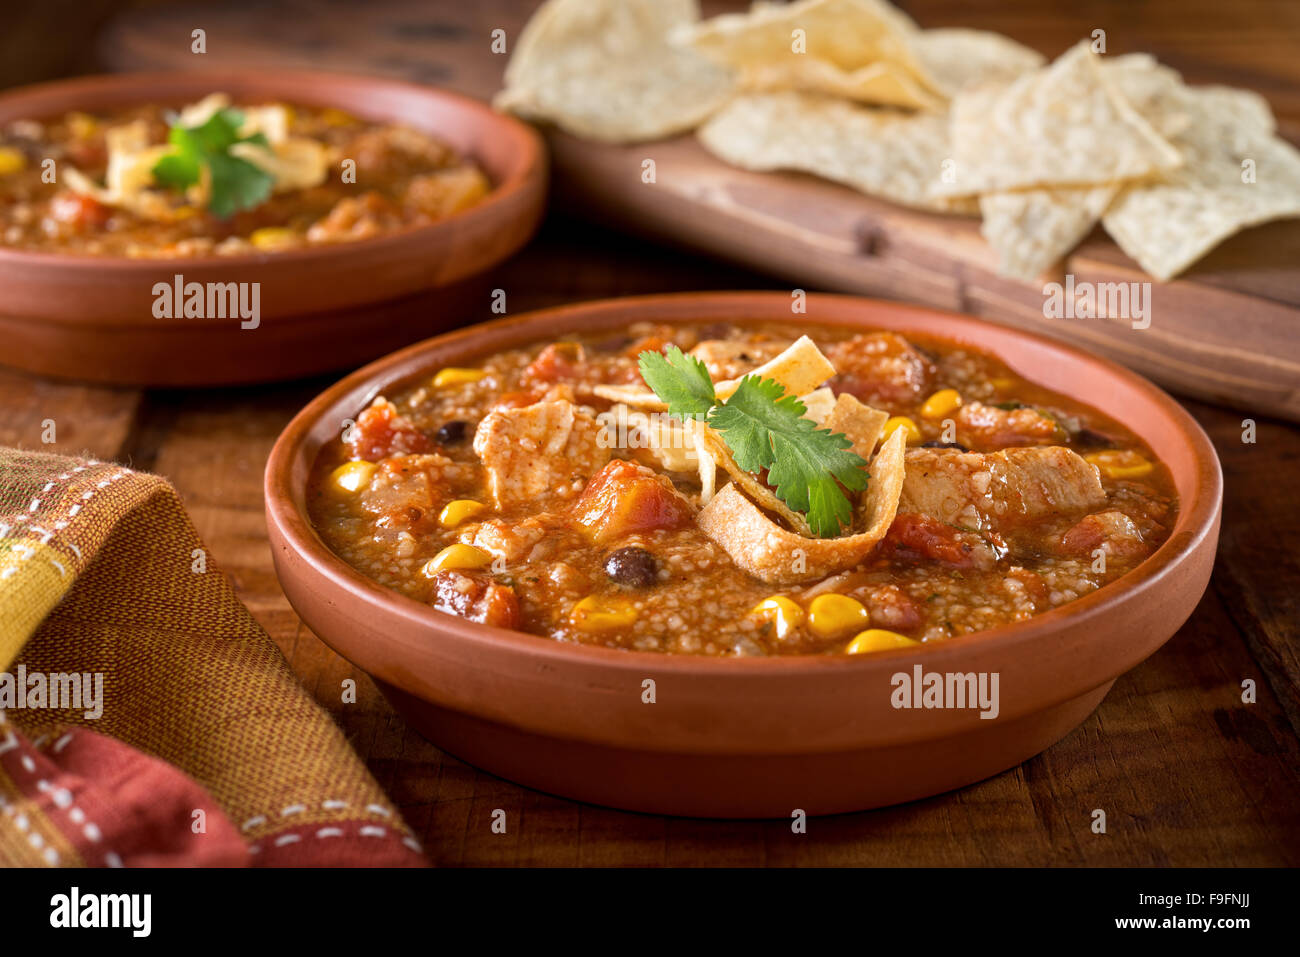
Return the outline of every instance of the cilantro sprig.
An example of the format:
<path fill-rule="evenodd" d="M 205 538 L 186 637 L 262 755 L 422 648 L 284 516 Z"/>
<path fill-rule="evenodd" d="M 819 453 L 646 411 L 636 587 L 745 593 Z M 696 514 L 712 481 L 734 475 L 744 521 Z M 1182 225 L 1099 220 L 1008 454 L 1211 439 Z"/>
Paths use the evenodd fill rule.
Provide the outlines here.
<path fill-rule="evenodd" d="M 241 210 L 250 209 L 262 203 L 270 195 L 274 181 L 273 176 L 249 161 L 230 153 L 230 147 L 240 143 L 250 143 L 262 146 L 269 145 L 263 133 L 241 138 L 239 131 L 245 118 L 239 110 L 226 108 L 213 113 L 202 125 L 186 127 L 176 123 L 170 128 L 169 141 L 175 149 L 157 161 L 152 171 L 157 183 L 182 191 L 199 182 L 204 168 L 208 169 L 210 186 L 208 209 L 217 217 L 226 218 Z"/>
<path fill-rule="evenodd" d="M 699 359 L 685 354 L 675 346 L 668 346 L 664 353 L 642 352 L 638 364 L 644 381 L 668 406 L 668 413 L 681 419 L 702 419 L 720 433 L 741 469 L 755 473 L 767 469 L 767 483 L 790 509 L 805 514 L 810 528 L 817 537 L 833 537 L 852 523 L 852 505 L 845 491 L 863 491 L 867 483 L 866 461 L 852 451 L 848 437 L 819 427 L 805 416 L 806 407 L 796 396 L 787 395 L 779 381 L 746 375 L 730 398 L 719 402 L 709 371 Z"/>

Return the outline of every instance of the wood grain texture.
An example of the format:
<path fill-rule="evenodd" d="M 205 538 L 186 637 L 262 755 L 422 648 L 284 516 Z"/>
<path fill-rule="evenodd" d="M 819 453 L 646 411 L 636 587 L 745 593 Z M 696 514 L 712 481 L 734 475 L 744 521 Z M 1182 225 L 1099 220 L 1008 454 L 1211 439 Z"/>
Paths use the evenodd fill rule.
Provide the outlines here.
<path fill-rule="evenodd" d="M 1300 863 L 1300 566 L 1300 519 L 1293 488 L 1300 457 L 1300 428 L 1260 418 L 1256 444 L 1242 442 L 1243 415 L 1193 401 L 1187 405 L 1212 438 L 1224 464 L 1226 491 L 1222 540 L 1211 587 L 1188 623 L 1156 655 L 1120 679 L 1097 711 L 1076 732 L 1022 766 L 960 791 L 881 811 L 813 820 L 806 835 L 793 835 L 787 822 L 694 821 L 621 813 L 526 791 L 441 753 L 397 718 L 371 683 L 305 630 L 283 597 L 272 570 L 262 517 L 261 466 L 272 441 L 291 416 L 329 380 L 324 378 L 259 389 L 147 392 L 90 388 L 0 371 L 0 442 L 41 448 L 41 422 L 58 422 L 56 450 L 109 457 L 168 475 L 180 490 L 215 559 L 317 700 L 329 711 L 400 807 L 436 863 L 454 866 L 766 865 L 1291 865 Z M 1021 0 L 983 5 L 931 1 L 907 6 L 925 24 L 949 23 L 995 28 L 1046 50 L 1064 47 L 1089 21 L 1106 24 L 1116 49 L 1150 49 L 1199 80 L 1236 82 L 1260 88 L 1290 118 L 1300 117 L 1300 61 L 1285 31 L 1293 7 L 1269 2 L 1048 5 Z M 242 2 L 210 7 L 202 22 L 216 41 L 239 27 L 245 40 L 266 29 L 262 53 L 230 53 L 231 43 L 209 41 L 213 53 L 292 60 L 305 43 L 319 57 L 370 72 L 412 61 L 436 64 L 470 15 L 478 26 L 519 24 L 528 6 L 498 1 L 479 4 L 297 4 L 280 27 Z M 611 295 L 721 288 L 779 288 L 771 278 L 554 217 L 538 239 L 492 278 L 508 295 L 510 312 Z M 115 47 L 123 60 L 182 47 L 196 16 L 188 6 L 167 6 L 131 23 L 134 46 Z M 963 296 L 950 289 L 951 305 L 988 314 L 1003 309 L 1004 293 Z M 930 280 L 898 267 L 903 296 Z M 1107 811 L 1108 833 L 1094 835 L 1088 826 L 1095 808 Z M 348 678 L 358 681 L 358 703 L 342 705 L 341 685 Z M 491 814 L 498 807 L 508 812 L 506 835 L 491 833 Z M 1240 683 L 1249 678 L 1259 685 L 1256 704 L 1243 704 Z M 387 26 L 398 8 L 406 19 L 396 37 Z M 100 49 L 127 35 L 124 20 Z"/>
<path fill-rule="evenodd" d="M 798 284 L 956 309 L 1012 326 L 1078 342 L 1134 368 L 1176 392 L 1298 422 L 1300 414 L 1300 220 L 1273 223 L 1235 235 L 1173 282 L 1151 284 L 1151 328 L 1137 330 L 1124 321 L 1046 319 L 1043 284 L 1073 274 L 1077 283 L 1131 283 L 1151 280 L 1099 228 L 1039 281 L 1023 282 L 997 276 L 995 255 L 980 235 L 978 221 L 912 211 L 810 176 L 738 171 L 709 155 L 692 136 L 626 147 L 597 144 L 549 130 L 558 193 L 566 206 L 609 224 L 732 260 Z M 531 4 L 501 0 L 471 5 L 415 5 L 389 0 L 344 15 L 328 3 L 293 3 L 311 29 L 299 29 L 276 13 L 241 3 L 164 8 L 118 22 L 100 47 L 116 68 L 309 63 L 405 76 L 488 97 L 500 87 L 505 57 L 491 53 L 487 38 L 495 27 L 514 37 Z M 1279 0 L 1253 0 L 1232 6 L 1176 0 L 1138 4 L 1098 0 L 1065 6 L 1021 0 L 977 10 L 950 0 L 918 0 L 901 4 L 923 26 L 969 26 L 999 31 L 1052 57 L 1097 29 L 1105 30 L 1108 54 L 1147 50 L 1183 72 L 1190 82 L 1221 82 L 1254 88 L 1270 99 L 1285 133 L 1300 142 L 1300 101 L 1295 94 L 1295 64 L 1285 48 L 1300 43 L 1300 5 Z M 194 26 L 203 26 L 213 39 L 207 56 L 194 56 L 182 41 Z M 657 164 L 656 184 L 643 184 L 640 164 L 649 157 Z M 707 14 L 744 5 L 722 2 L 703 5 Z"/>

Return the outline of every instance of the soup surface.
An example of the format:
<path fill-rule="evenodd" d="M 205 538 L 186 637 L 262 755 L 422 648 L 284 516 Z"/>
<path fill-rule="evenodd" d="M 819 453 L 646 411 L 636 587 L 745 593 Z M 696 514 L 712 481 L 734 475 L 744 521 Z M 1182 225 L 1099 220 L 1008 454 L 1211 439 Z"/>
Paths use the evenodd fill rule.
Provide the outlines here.
<path fill-rule="evenodd" d="M 406 126 L 365 121 L 339 110 L 274 103 L 235 106 L 219 92 L 179 111 L 154 104 L 100 113 L 73 112 L 55 118 L 16 120 L 0 127 L 0 245 L 73 254 L 136 257 L 186 257 L 269 252 L 364 239 L 436 221 L 479 202 L 491 188 L 480 168 L 434 137 Z"/>
<path fill-rule="evenodd" d="M 1087 406 L 1027 382 L 995 357 L 959 343 L 889 332 L 740 323 L 648 326 L 498 352 L 472 367 L 439 370 L 369 405 L 319 454 L 307 499 L 313 523 L 329 547 L 365 576 L 444 612 L 560 640 L 666 653 L 746 656 L 859 653 L 937 641 L 1032 617 L 1087 594 L 1135 567 L 1167 538 L 1178 508 L 1168 471 L 1130 431 Z M 860 454 L 862 479 L 842 470 L 830 485 L 810 470 L 814 486 L 843 497 L 848 518 L 829 534 L 810 531 L 816 505 L 798 509 L 776 500 L 782 469 L 798 456 L 778 448 L 772 466 L 747 474 L 717 440 L 739 445 L 739 430 L 716 431 L 655 409 L 637 358 L 672 353 L 671 344 L 699 359 L 732 414 L 777 415 L 734 383 L 745 375 L 787 383 L 804 400 L 796 410 Z M 834 370 L 824 384 L 791 358 L 806 335 Z M 813 441 L 783 420 L 760 444 Z"/>

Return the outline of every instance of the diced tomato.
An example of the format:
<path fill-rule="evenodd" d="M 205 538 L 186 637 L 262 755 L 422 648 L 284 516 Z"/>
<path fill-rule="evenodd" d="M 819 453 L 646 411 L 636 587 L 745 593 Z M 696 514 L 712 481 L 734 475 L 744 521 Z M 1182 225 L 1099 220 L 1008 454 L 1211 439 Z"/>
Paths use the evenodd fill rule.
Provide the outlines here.
<path fill-rule="evenodd" d="M 671 342 L 663 336 L 650 336 L 637 340 L 622 353 L 627 357 L 635 359 L 639 357 L 642 352 L 663 352 Z"/>
<path fill-rule="evenodd" d="M 101 203 L 92 197 L 74 192 L 61 192 L 50 200 L 50 215 L 55 219 L 79 229 L 85 229 L 106 224 L 111 214 L 111 208 Z"/>
<path fill-rule="evenodd" d="M 929 559 L 960 568 L 971 567 L 976 561 L 975 546 L 961 531 L 928 516 L 908 513 L 897 515 L 881 545 L 888 551 L 892 551 L 896 557 L 912 557 Z"/>
<path fill-rule="evenodd" d="M 580 374 L 585 355 L 581 345 L 573 342 L 557 342 L 546 346 L 538 356 L 525 369 L 524 376 L 537 382 L 552 383 L 577 380 Z"/>
<path fill-rule="evenodd" d="M 345 441 L 353 458 L 376 461 L 397 453 L 416 453 L 428 451 L 432 446 L 430 440 L 399 413 L 392 403 L 383 399 L 379 399 L 358 416 L 355 426 L 349 429 Z"/>
<path fill-rule="evenodd" d="M 686 527 L 693 518 L 690 504 L 666 482 L 649 469 L 628 461 L 615 459 L 611 461 L 592 478 L 574 506 L 573 515 L 575 521 L 596 544 L 604 544 L 637 532 Z"/>
<path fill-rule="evenodd" d="M 474 621 L 503 628 L 517 629 L 522 624 L 518 598 L 512 587 L 498 583 L 484 575 L 453 571 L 441 571 L 435 576 L 433 606 L 441 611 Z"/>

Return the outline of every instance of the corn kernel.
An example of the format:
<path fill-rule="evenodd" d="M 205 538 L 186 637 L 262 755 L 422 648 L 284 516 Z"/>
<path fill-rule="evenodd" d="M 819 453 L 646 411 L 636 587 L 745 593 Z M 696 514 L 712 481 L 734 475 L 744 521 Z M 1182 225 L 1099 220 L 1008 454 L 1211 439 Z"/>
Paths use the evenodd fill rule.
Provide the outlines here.
<path fill-rule="evenodd" d="M 905 429 L 908 443 L 918 443 L 921 439 L 921 433 L 914 421 L 907 417 L 899 416 L 888 418 L 883 428 L 882 439 L 888 439 L 897 429 Z"/>
<path fill-rule="evenodd" d="M 7 175 L 19 172 L 26 167 L 26 157 L 21 151 L 7 147 L 0 147 L 0 175 Z"/>
<path fill-rule="evenodd" d="M 937 391 L 927 399 L 921 408 L 921 415 L 929 419 L 941 419 L 961 406 L 963 401 L 957 390 L 949 388 Z"/>
<path fill-rule="evenodd" d="M 354 125 L 358 122 L 356 118 L 350 114 L 337 108 L 330 107 L 323 110 L 321 114 L 321 118 L 325 125 L 334 127 Z"/>
<path fill-rule="evenodd" d="M 426 562 L 421 573 L 426 577 L 432 578 L 437 572 L 447 570 L 467 570 L 483 568 L 493 562 L 491 553 L 471 545 L 459 543 L 446 546 L 433 558 Z"/>
<path fill-rule="evenodd" d="M 846 654 L 862 654 L 892 649 L 920 645 L 918 641 L 898 633 L 882 629 L 869 629 L 860 633 L 851 640 L 844 649 Z"/>
<path fill-rule="evenodd" d="M 630 602 L 614 597 L 600 597 L 589 595 L 576 603 L 570 614 L 570 621 L 576 629 L 586 632 L 602 632 L 626 627 L 634 623 L 637 617 L 636 609 Z"/>
<path fill-rule="evenodd" d="M 485 377 L 487 373 L 483 370 L 478 369 L 449 367 L 439 370 L 433 378 L 432 383 L 435 388 L 441 388 L 456 385 L 475 382 Z"/>
<path fill-rule="evenodd" d="M 331 486 L 338 492 L 348 495 L 354 494 L 369 485 L 372 477 L 377 468 L 377 464 L 367 461 L 349 461 L 335 468 L 331 473 L 329 479 Z"/>
<path fill-rule="evenodd" d="M 847 596 L 831 593 L 816 596 L 809 605 L 808 614 L 808 626 L 819 637 L 828 638 L 849 631 L 866 623 L 869 617 L 867 610 L 859 601 Z"/>
<path fill-rule="evenodd" d="M 281 249 L 296 244 L 300 234 L 291 229 L 282 227 L 264 227 L 253 231 L 249 237 L 250 243 L 256 248 L 266 250 Z"/>
<path fill-rule="evenodd" d="M 1085 460 L 1098 467 L 1106 477 L 1114 479 L 1134 478 L 1146 475 L 1153 471 L 1154 465 L 1141 454 L 1130 450 L 1105 450 L 1084 455 Z"/>
<path fill-rule="evenodd" d="M 73 111 L 67 115 L 66 120 L 69 131 L 75 139 L 88 139 L 94 136 L 99 128 L 99 123 L 94 117 L 82 112 Z"/>
<path fill-rule="evenodd" d="M 461 499 L 449 502 L 440 512 L 439 521 L 442 526 L 448 528 L 455 528 L 465 521 L 476 516 L 484 511 L 487 506 L 474 500 Z"/>
<path fill-rule="evenodd" d="M 779 639 L 785 638 L 803 622 L 805 615 L 804 610 L 790 598 L 783 596 L 772 596 L 762 601 L 752 609 L 751 614 L 765 619 L 773 623 L 775 636 Z"/>

